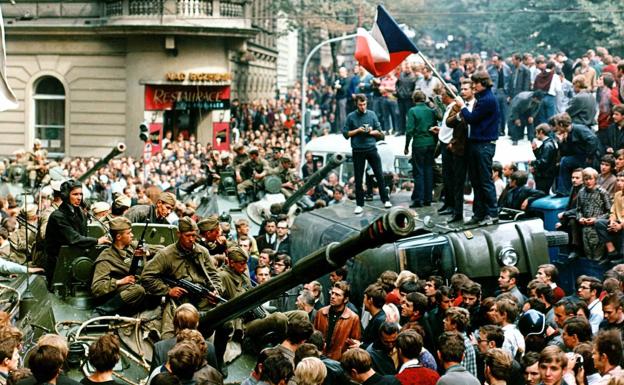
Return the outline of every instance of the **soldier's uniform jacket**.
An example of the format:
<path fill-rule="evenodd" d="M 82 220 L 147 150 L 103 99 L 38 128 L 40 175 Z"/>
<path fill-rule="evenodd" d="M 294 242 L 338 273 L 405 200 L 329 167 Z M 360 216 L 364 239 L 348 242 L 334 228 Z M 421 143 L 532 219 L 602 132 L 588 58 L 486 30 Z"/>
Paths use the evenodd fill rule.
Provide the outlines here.
<path fill-rule="evenodd" d="M 258 157 L 255 161 L 251 159 L 249 159 L 242 164 L 239 169 L 240 174 L 243 179 L 252 179 L 254 172 L 261 173 L 265 170 L 269 170 L 270 169 L 269 165 L 267 161 Z"/>
<path fill-rule="evenodd" d="M 165 276 L 176 279 L 186 279 L 192 282 L 203 286 L 209 289 L 214 289 L 221 293 L 223 292 L 222 284 L 220 277 L 207 249 L 201 245 L 195 244 L 191 253 L 180 248 L 177 242 L 161 250 L 146 264 L 141 277 L 141 282 L 148 294 L 162 296 L 167 294 L 170 288 L 160 277 Z"/>
<path fill-rule="evenodd" d="M 243 274 L 239 274 L 232 270 L 229 266 L 226 266 L 219 270 L 219 274 L 223 288 L 223 297 L 229 300 L 238 296 L 246 292 L 251 288 L 251 284 L 250 279 L 247 275 Z"/>
<path fill-rule="evenodd" d="M 52 203 L 50 207 L 44 209 L 40 216 L 40 222 L 39 226 L 40 226 L 39 234 L 41 239 L 45 239 L 47 226 L 49 219 L 50 215 L 60 207 L 56 203 Z"/>
<path fill-rule="evenodd" d="M 131 259 L 134 253 L 134 249 L 130 246 L 122 250 L 113 245 L 102 252 L 97 258 L 95 262 L 95 269 L 91 286 L 91 290 L 94 296 L 99 297 L 112 293 L 118 289 L 116 281 L 129 275 L 129 271 L 131 263 Z"/>
<path fill-rule="evenodd" d="M 26 239 L 26 229 L 22 226 L 10 234 L 9 238 L 11 246 L 11 252 L 8 258 L 11 261 L 20 264 L 24 264 L 27 259 L 27 255 L 32 255 L 33 247 L 37 239 L 37 233 L 30 228 L 28 230 L 28 239 Z"/>
<path fill-rule="evenodd" d="M 133 223 L 145 223 L 148 219 L 150 223 L 165 224 L 170 224 L 166 218 L 159 218 L 156 213 L 156 209 L 154 205 L 136 205 L 131 207 L 130 207 L 124 215 L 127 218 Z"/>
<path fill-rule="evenodd" d="M 240 155 L 237 154 L 233 159 L 231 164 L 233 169 L 237 169 L 244 163 L 249 159 L 248 154 L 245 153 Z"/>
<path fill-rule="evenodd" d="M 283 184 L 284 183 L 290 182 L 296 187 L 300 183 L 300 179 L 292 168 L 286 168 L 281 164 L 273 169 L 273 174 L 279 176 Z"/>
<path fill-rule="evenodd" d="M 223 244 L 221 244 L 215 241 L 207 241 L 203 239 L 202 238 L 199 242 L 201 246 L 202 246 L 207 249 L 212 256 L 220 254 L 225 254 L 227 251 L 227 242 Z"/>

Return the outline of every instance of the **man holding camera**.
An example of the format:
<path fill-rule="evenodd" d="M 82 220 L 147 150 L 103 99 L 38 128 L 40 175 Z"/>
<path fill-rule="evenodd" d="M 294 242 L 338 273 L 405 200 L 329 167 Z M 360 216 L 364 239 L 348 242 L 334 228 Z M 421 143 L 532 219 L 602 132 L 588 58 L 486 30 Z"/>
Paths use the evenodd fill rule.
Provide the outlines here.
<path fill-rule="evenodd" d="M 366 160 L 371 167 L 377 181 L 380 197 L 386 208 L 391 208 L 391 204 L 384 183 L 380 157 L 377 150 L 376 142 L 384 139 L 385 136 L 381 130 L 381 126 L 376 114 L 372 111 L 367 110 L 367 99 L 365 95 L 359 94 L 355 98 L 357 110 L 350 113 L 347 117 L 345 125 L 342 132 L 344 137 L 351 140 L 352 154 L 354 167 L 354 171 L 356 195 L 356 205 L 355 214 L 359 214 L 363 212 L 364 198 L 363 179 Z"/>

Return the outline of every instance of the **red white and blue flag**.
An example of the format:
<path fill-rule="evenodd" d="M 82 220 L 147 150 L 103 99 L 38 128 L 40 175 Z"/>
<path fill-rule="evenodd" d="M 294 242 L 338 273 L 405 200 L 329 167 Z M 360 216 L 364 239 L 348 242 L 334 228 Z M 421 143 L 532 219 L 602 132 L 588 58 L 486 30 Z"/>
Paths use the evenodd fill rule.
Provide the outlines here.
<path fill-rule="evenodd" d="M 357 32 L 355 57 L 359 64 L 362 66 L 375 77 L 386 75 L 396 68 L 403 60 L 413 53 L 418 53 L 418 50 L 412 41 L 405 35 L 396 22 L 387 12 L 383 6 L 379 5 L 377 8 L 377 13 L 374 25 L 370 32 L 362 28 L 358 28 Z"/>

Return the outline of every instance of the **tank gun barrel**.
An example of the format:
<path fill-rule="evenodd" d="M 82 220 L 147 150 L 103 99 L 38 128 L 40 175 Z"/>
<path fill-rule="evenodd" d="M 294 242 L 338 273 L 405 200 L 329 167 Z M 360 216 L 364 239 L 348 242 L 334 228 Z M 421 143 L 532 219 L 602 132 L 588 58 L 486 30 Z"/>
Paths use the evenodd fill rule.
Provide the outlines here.
<path fill-rule="evenodd" d="M 371 248 L 375 248 L 409 235 L 414 230 L 415 224 L 413 213 L 404 208 L 393 208 L 366 227 L 342 241 L 332 243 L 319 249 L 303 258 L 289 270 L 227 302 L 221 304 L 202 315 L 201 323 L 212 328 L 238 317 L 264 302 L 276 297 L 276 293 L 282 293 L 296 285 L 310 281 L 329 273 L 346 264 L 348 260 L 363 251 Z"/>
<path fill-rule="evenodd" d="M 273 214 L 283 214 L 288 213 L 290 207 L 298 201 L 310 189 L 315 186 L 333 170 L 344 162 L 345 157 L 343 154 L 337 153 L 332 156 L 324 166 L 309 177 L 305 183 L 288 198 L 286 200 L 282 205 L 277 207 L 280 210 L 276 210 L 272 207 Z"/>
<path fill-rule="evenodd" d="M 98 170 L 106 165 L 111 159 L 125 151 L 126 147 L 125 143 L 118 143 L 106 156 L 101 159 L 91 168 L 84 173 L 84 174 L 77 178 L 77 180 L 83 183 L 92 175 Z"/>

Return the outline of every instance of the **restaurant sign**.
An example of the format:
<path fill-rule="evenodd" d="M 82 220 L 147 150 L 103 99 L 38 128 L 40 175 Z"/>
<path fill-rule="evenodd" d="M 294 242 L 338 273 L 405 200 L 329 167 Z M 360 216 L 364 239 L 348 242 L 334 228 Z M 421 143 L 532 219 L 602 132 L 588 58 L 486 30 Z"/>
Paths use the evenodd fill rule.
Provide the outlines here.
<path fill-rule="evenodd" d="M 154 111 L 195 108 L 207 110 L 229 109 L 230 86 L 212 86 L 190 85 L 145 85 L 145 111 Z"/>

